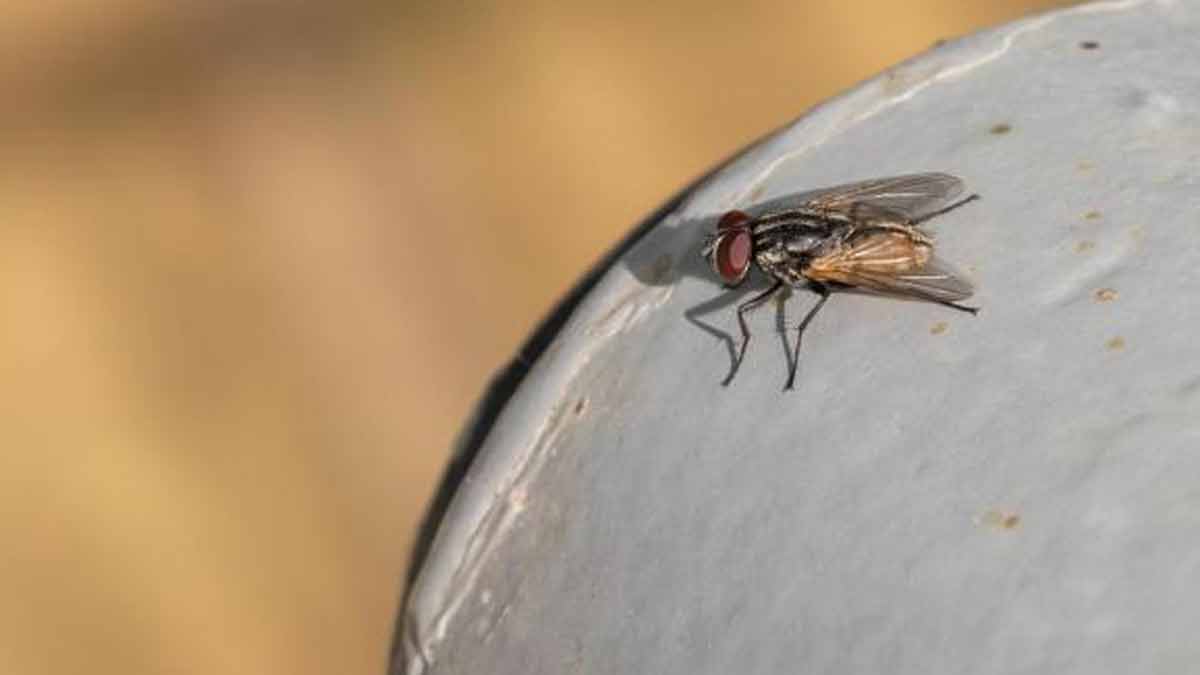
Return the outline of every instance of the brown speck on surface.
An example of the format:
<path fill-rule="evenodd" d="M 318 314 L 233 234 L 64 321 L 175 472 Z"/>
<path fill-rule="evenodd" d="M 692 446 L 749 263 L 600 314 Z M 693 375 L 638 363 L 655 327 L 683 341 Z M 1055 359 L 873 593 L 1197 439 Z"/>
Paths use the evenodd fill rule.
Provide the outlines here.
<path fill-rule="evenodd" d="M 947 331 L 948 327 L 947 323 L 943 321 L 940 321 L 933 324 L 930 329 L 930 333 L 933 335 L 939 335 L 943 334 Z"/>
<path fill-rule="evenodd" d="M 1094 292 L 1094 297 L 1097 302 L 1110 302 L 1118 298 L 1118 293 L 1115 289 L 1109 288 L 1101 288 Z"/>
<path fill-rule="evenodd" d="M 947 38 L 939 38 L 934 41 L 932 48 L 936 49 L 943 46 L 948 43 L 949 39 Z"/>
<path fill-rule="evenodd" d="M 1084 219 L 1089 220 L 1096 220 L 1102 217 L 1100 211 L 1092 210 L 1087 212 L 1083 215 Z"/>
<path fill-rule="evenodd" d="M 1021 522 L 1021 518 L 1019 514 L 1008 512 L 994 511 L 990 511 L 985 514 L 981 520 L 985 524 L 999 529 L 1012 530 L 1017 528 Z"/>
<path fill-rule="evenodd" d="M 1084 253 L 1090 251 L 1095 248 L 1095 242 L 1088 240 L 1084 240 L 1076 243 L 1074 249 L 1076 253 Z"/>
<path fill-rule="evenodd" d="M 1108 350 L 1113 351 L 1117 351 L 1123 349 L 1126 345 L 1124 338 L 1119 336 L 1116 336 L 1106 341 L 1105 345 Z"/>
<path fill-rule="evenodd" d="M 915 82 L 924 79 L 922 74 L 910 68 L 893 68 L 885 73 L 882 86 L 884 91 L 887 95 L 892 95 L 901 93 L 905 91 Z"/>
<path fill-rule="evenodd" d="M 586 397 L 581 397 L 576 403 L 573 410 L 574 414 L 577 416 L 581 415 L 585 411 L 587 407 L 587 401 Z"/>
<path fill-rule="evenodd" d="M 1101 46 L 1097 41 L 1087 40 L 1079 43 L 1079 48 L 1086 50 L 1092 50 L 1097 49 Z"/>
<path fill-rule="evenodd" d="M 1092 162 L 1086 160 L 1082 160 L 1076 163 L 1076 170 L 1080 172 L 1086 172 L 1090 171 L 1096 167 Z"/>
<path fill-rule="evenodd" d="M 1011 125 L 1007 123 L 997 123 L 990 128 L 990 133 L 994 135 L 1001 135 L 1009 133 L 1012 129 Z"/>
<path fill-rule="evenodd" d="M 1145 236 L 1145 226 L 1141 224 L 1134 224 L 1129 229 L 1129 235 L 1137 242 L 1141 242 Z"/>

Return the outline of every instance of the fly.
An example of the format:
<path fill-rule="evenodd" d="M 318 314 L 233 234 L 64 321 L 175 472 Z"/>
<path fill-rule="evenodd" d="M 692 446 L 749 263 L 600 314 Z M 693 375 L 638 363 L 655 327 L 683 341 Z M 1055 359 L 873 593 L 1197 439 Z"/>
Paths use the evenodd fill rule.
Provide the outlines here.
<path fill-rule="evenodd" d="M 933 236 L 919 227 L 923 223 L 978 198 L 976 194 L 954 201 L 964 190 L 962 179 L 943 173 L 921 173 L 862 181 L 819 190 L 795 207 L 751 216 L 735 209 L 724 214 L 701 252 L 727 287 L 738 287 L 746 277 L 753 262 L 772 282 L 770 287 L 736 307 L 741 336 L 741 346 L 725 384 L 729 383 L 739 368 L 751 336 L 744 315 L 763 304 L 783 286 L 809 288 L 818 294 L 819 300 L 800 322 L 785 389 L 793 389 L 803 332 L 834 291 L 857 289 L 882 295 L 933 302 L 975 315 L 979 308 L 957 303 L 973 295 L 973 288 L 954 267 L 935 257 Z"/>

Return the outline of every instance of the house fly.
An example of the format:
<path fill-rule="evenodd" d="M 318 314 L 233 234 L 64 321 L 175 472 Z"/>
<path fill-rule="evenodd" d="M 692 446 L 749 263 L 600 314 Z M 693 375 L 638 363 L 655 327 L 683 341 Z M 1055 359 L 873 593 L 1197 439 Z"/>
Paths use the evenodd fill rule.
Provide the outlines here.
<path fill-rule="evenodd" d="M 792 389 L 798 365 L 801 340 L 806 328 L 833 292 L 854 289 L 882 295 L 932 302 L 973 314 L 979 309 L 957 303 L 973 295 L 973 288 L 954 268 L 934 255 L 934 237 L 919 226 L 927 221 L 978 198 L 976 193 L 954 201 L 963 191 L 963 181 L 946 173 L 921 173 L 869 180 L 832 187 L 811 193 L 797 205 L 752 216 L 736 209 L 722 215 L 713 234 L 707 238 L 702 253 L 720 279 L 730 288 L 742 284 L 753 262 L 771 281 L 771 286 L 736 307 L 742 342 L 725 384 L 731 381 L 741 363 L 751 336 L 744 315 L 760 306 L 785 285 L 792 288 L 807 287 L 820 297 L 800 322 L 785 388 Z"/>

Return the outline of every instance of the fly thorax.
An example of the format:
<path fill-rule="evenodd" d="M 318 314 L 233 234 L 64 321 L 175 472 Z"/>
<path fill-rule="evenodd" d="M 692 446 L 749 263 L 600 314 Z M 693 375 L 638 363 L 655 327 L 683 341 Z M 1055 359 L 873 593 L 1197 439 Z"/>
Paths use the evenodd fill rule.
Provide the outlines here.
<path fill-rule="evenodd" d="M 806 257 L 810 258 L 818 258 L 831 255 L 845 247 L 846 244 L 841 236 L 828 236 L 830 237 L 817 238 L 807 253 Z"/>
<path fill-rule="evenodd" d="M 821 244 L 824 238 L 812 235 L 793 235 L 784 242 L 784 246 L 786 251 L 790 257 L 795 258 L 805 257 L 813 253 Z"/>
<path fill-rule="evenodd" d="M 769 270 L 772 268 L 786 265 L 789 261 L 791 257 L 788 253 L 785 246 L 779 242 L 775 244 L 761 249 L 756 252 L 756 261 L 762 267 Z"/>

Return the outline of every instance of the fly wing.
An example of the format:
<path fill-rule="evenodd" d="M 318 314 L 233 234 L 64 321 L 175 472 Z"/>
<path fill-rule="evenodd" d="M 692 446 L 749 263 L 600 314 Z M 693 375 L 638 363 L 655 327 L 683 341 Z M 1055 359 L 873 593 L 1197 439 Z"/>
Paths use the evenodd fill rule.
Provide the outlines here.
<path fill-rule="evenodd" d="M 808 199 L 806 206 L 815 210 L 843 213 L 851 217 L 884 220 L 898 218 L 903 221 L 915 222 L 924 216 L 946 205 L 964 191 L 964 185 L 961 179 L 945 173 L 920 173 L 875 179 L 832 187 L 820 191 Z"/>
<path fill-rule="evenodd" d="M 936 256 L 927 261 L 920 271 L 891 276 L 864 277 L 864 281 L 874 282 L 874 290 L 881 293 L 893 294 L 938 302 L 956 302 L 970 297 L 974 291 L 973 287 L 955 270 L 947 263 Z"/>
<path fill-rule="evenodd" d="M 806 277 L 819 282 L 832 282 L 885 294 L 941 302 L 955 302 L 971 296 L 974 288 L 952 266 L 934 256 L 930 245 L 902 231 L 889 230 L 863 235 L 834 251 L 809 261 L 803 272 Z"/>

